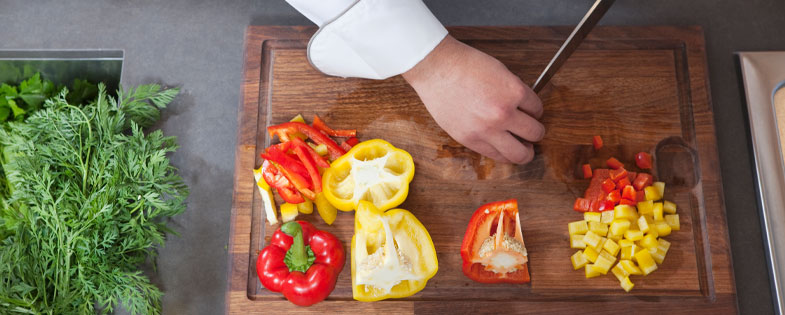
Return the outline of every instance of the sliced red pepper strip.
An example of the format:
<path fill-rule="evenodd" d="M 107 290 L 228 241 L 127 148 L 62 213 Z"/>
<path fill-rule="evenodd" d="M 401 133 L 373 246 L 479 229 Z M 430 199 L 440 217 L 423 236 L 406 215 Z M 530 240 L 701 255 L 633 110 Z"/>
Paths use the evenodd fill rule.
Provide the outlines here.
<path fill-rule="evenodd" d="M 356 137 L 351 137 L 345 141 L 348 144 L 353 147 L 359 143 L 359 139 Z"/>
<path fill-rule="evenodd" d="M 613 157 L 610 157 L 606 162 L 607 166 L 613 169 L 618 169 L 623 167 L 623 165 L 620 161 Z"/>
<path fill-rule="evenodd" d="M 629 185 L 628 185 L 623 188 L 622 193 L 622 199 L 626 199 L 628 200 L 635 201 L 637 198 L 636 192 L 633 186 Z"/>
<path fill-rule="evenodd" d="M 311 157 L 317 166 L 324 168 L 329 168 L 330 164 L 312 148 L 310 146 L 300 139 L 293 139 L 291 142 L 298 146 L 302 146 L 305 150 Z"/>
<path fill-rule="evenodd" d="M 295 204 L 304 202 L 303 198 L 297 190 L 293 186 L 286 177 L 279 172 L 277 167 L 273 166 L 268 160 L 265 160 L 262 167 L 262 176 L 269 186 L 275 188 L 278 193 L 285 202 Z"/>
<path fill-rule="evenodd" d="M 591 200 L 584 198 L 576 198 L 573 209 L 576 211 L 582 212 L 586 212 L 591 210 Z"/>
<path fill-rule="evenodd" d="M 341 148 L 342 148 L 347 151 L 351 150 L 352 146 L 347 143 L 348 142 L 345 142 L 345 141 L 340 144 Z"/>
<path fill-rule="evenodd" d="M 266 153 L 261 156 L 270 162 L 274 162 L 279 169 L 286 170 L 283 173 L 292 183 L 296 188 L 311 188 L 312 186 L 307 179 L 310 177 L 308 172 L 304 165 L 298 160 L 296 155 L 289 155 L 278 149 L 278 146 L 271 146 L 266 149 Z M 285 173 L 289 172 L 297 175 L 294 179 Z"/>
<path fill-rule="evenodd" d="M 652 175 L 645 173 L 638 173 L 633 183 L 633 187 L 637 190 L 641 191 L 646 187 L 651 185 L 653 181 L 653 179 Z"/>
<path fill-rule="evenodd" d="M 615 189 L 616 187 L 616 183 L 614 183 L 610 178 L 606 179 L 602 182 L 602 188 L 605 193 L 609 193 Z"/>
<path fill-rule="evenodd" d="M 652 165 L 652 159 L 651 155 L 645 152 L 639 152 L 635 157 L 636 164 L 639 168 L 644 169 L 651 169 Z"/>
<path fill-rule="evenodd" d="M 593 137 L 593 145 L 596 150 L 598 150 L 602 148 L 603 146 L 603 141 L 601 137 L 602 136 L 597 135 Z"/>
<path fill-rule="evenodd" d="M 293 150 L 302 162 L 307 170 L 309 175 L 312 182 L 313 191 L 316 195 L 322 191 L 322 179 L 318 169 L 306 148 L 308 147 L 305 143 L 300 140 L 296 138 L 292 140 L 295 141 L 299 140 L 300 143 L 295 142 L 293 146 Z"/>
<path fill-rule="evenodd" d="M 592 177 L 592 170 L 590 164 L 584 164 L 582 168 L 583 169 L 583 173 L 584 179 L 587 179 Z"/>
<path fill-rule="evenodd" d="M 349 130 L 335 130 L 326 125 L 318 116 L 319 115 L 314 115 L 312 126 L 330 136 L 339 137 L 352 137 L 356 136 L 356 130 L 353 129 Z"/>
<path fill-rule="evenodd" d="M 323 133 L 315 128 L 300 122 L 288 122 L 277 125 L 267 127 L 269 136 L 272 138 L 276 135 L 283 141 L 289 141 L 289 135 L 295 132 L 300 132 L 306 135 L 317 144 L 325 144 L 332 160 L 335 160 L 347 152 L 338 145 L 338 144 Z"/>
<path fill-rule="evenodd" d="M 291 158 L 287 156 L 274 149 L 273 151 L 277 151 L 275 158 L 269 154 L 263 154 L 262 157 L 270 161 L 273 166 L 277 168 L 280 173 L 284 175 L 303 196 L 311 200 L 315 200 L 316 196 L 316 193 L 309 189 L 310 182 L 305 178 L 299 174 L 290 170 L 282 166 L 275 162 L 280 156 L 284 156 L 285 158 L 290 159 Z"/>

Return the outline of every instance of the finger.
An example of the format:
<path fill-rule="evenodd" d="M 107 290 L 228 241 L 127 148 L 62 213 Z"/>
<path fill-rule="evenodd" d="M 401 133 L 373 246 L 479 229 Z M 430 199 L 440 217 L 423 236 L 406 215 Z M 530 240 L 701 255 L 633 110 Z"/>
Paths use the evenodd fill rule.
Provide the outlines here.
<path fill-rule="evenodd" d="M 545 136 L 545 128 L 543 124 L 526 113 L 522 112 L 518 110 L 514 110 L 511 119 L 508 119 L 506 128 L 514 134 L 530 142 L 538 142 Z"/>
<path fill-rule="evenodd" d="M 524 164 L 530 162 L 533 158 L 534 154 L 533 147 L 529 142 L 520 142 L 508 132 L 501 132 L 489 138 L 490 143 L 504 158 L 513 163 L 518 164 Z"/>
<path fill-rule="evenodd" d="M 502 154 L 491 145 L 487 143 L 483 142 L 479 142 L 477 143 L 473 143 L 469 145 L 466 145 L 469 149 L 482 155 L 502 163 L 512 163 L 505 158 Z"/>
<path fill-rule="evenodd" d="M 524 85 L 524 92 L 521 101 L 518 106 L 519 109 L 537 119 L 541 119 L 543 112 L 543 106 L 541 100 L 535 92 L 528 87 L 529 86 Z"/>

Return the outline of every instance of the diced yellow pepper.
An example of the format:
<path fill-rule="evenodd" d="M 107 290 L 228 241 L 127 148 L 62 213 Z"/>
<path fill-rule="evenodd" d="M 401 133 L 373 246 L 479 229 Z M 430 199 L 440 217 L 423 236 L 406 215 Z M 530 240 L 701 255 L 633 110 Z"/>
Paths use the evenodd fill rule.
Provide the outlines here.
<path fill-rule="evenodd" d="M 643 232 L 642 232 L 639 230 L 628 230 L 624 233 L 625 239 L 627 239 L 633 241 L 637 241 L 642 239 L 643 237 Z"/>
<path fill-rule="evenodd" d="M 622 288 L 627 292 L 629 292 L 634 286 L 634 284 L 630 281 L 629 277 L 626 277 L 625 279 L 620 282 Z"/>
<path fill-rule="evenodd" d="M 644 188 L 645 199 L 648 200 L 656 201 L 662 199 L 662 195 L 656 187 L 652 186 L 649 186 Z"/>
<path fill-rule="evenodd" d="M 620 260 L 619 265 L 628 273 L 632 275 L 641 275 L 644 273 L 638 267 L 635 263 L 630 260 Z"/>
<path fill-rule="evenodd" d="M 598 248 L 598 244 L 602 241 L 602 237 L 590 231 L 588 231 L 584 236 L 583 240 L 586 245 L 591 247 Z"/>
<path fill-rule="evenodd" d="M 612 273 L 616 276 L 619 281 L 623 281 L 622 280 L 630 275 L 625 269 L 621 267 L 621 264 L 616 264 L 611 270 Z"/>
<path fill-rule="evenodd" d="M 665 200 L 664 202 L 663 200 L 663 209 L 665 213 L 671 214 L 675 214 L 677 209 L 677 208 L 676 204 L 670 201 Z"/>
<path fill-rule="evenodd" d="M 614 211 L 608 210 L 609 211 L 605 211 L 601 212 L 601 223 L 609 224 L 613 221 L 614 217 Z"/>
<path fill-rule="evenodd" d="M 623 235 L 611 235 L 613 234 L 609 230 L 607 238 L 616 242 L 617 242 L 623 239 Z"/>
<path fill-rule="evenodd" d="M 654 204 L 653 211 L 653 217 L 654 221 L 662 221 L 663 219 L 663 204 L 659 202 L 658 202 Z"/>
<path fill-rule="evenodd" d="M 615 256 L 617 255 L 620 249 L 620 247 L 614 240 L 608 239 L 603 246 L 604 251 L 605 250 L 612 255 Z"/>
<path fill-rule="evenodd" d="M 643 247 L 648 248 L 655 248 L 658 246 L 657 237 L 654 236 L 650 234 L 646 234 L 640 241 L 640 245 Z"/>
<path fill-rule="evenodd" d="M 647 201 L 642 201 L 637 203 L 637 210 L 640 215 L 648 214 L 652 214 L 653 201 L 649 200 L 645 200 Z"/>
<path fill-rule="evenodd" d="M 305 123 L 305 121 L 302 115 L 300 114 L 296 115 L 298 116 L 293 117 L 290 121 L 291 122 L 296 122 Z"/>
<path fill-rule="evenodd" d="M 636 249 L 636 245 L 633 244 L 633 245 L 625 247 L 621 247 L 620 253 L 621 252 L 620 258 L 628 260 L 632 259 Z"/>
<path fill-rule="evenodd" d="M 301 213 L 305 214 L 309 214 L 313 213 L 313 202 L 305 198 L 304 202 L 297 204 L 298 211 Z"/>
<path fill-rule="evenodd" d="M 632 241 L 624 239 L 623 239 L 618 242 L 621 248 L 630 247 L 636 244 Z"/>
<path fill-rule="evenodd" d="M 658 248 L 665 252 L 667 252 L 669 249 L 671 245 L 671 243 L 664 239 L 660 238 L 659 240 L 658 238 Z"/>
<path fill-rule="evenodd" d="M 647 275 L 654 271 L 658 268 L 656 263 L 648 250 L 641 250 L 634 255 L 638 263 L 638 264 L 644 275 Z"/>
<path fill-rule="evenodd" d="M 584 220 L 588 222 L 595 222 L 600 223 L 602 214 L 599 212 L 585 212 L 584 215 Z"/>
<path fill-rule="evenodd" d="M 656 188 L 659 195 L 664 197 L 665 189 L 665 183 L 663 182 L 655 182 L 651 185 Z"/>
<path fill-rule="evenodd" d="M 571 256 L 571 261 L 575 271 L 583 267 L 587 264 L 587 261 L 582 252 L 583 251 L 577 251 L 576 253 Z"/>
<path fill-rule="evenodd" d="M 281 216 L 283 222 L 288 222 L 293 220 L 297 217 L 298 213 L 298 208 L 297 204 L 285 203 L 280 206 Z"/>
<path fill-rule="evenodd" d="M 570 222 L 568 225 L 569 234 L 571 235 L 576 234 L 585 234 L 588 230 L 588 228 L 587 221 L 584 220 L 580 221 Z"/>
<path fill-rule="evenodd" d="M 570 247 L 576 249 L 581 249 L 586 248 L 586 245 L 583 240 L 584 236 L 585 235 L 579 234 L 572 234 L 574 235 L 570 235 Z"/>
<path fill-rule="evenodd" d="M 669 214 L 664 217 L 666 223 L 670 226 L 672 230 L 676 230 L 676 231 L 680 230 L 679 214 Z"/>
<path fill-rule="evenodd" d="M 607 252 L 603 250 L 599 255 L 592 267 L 597 271 L 604 275 L 608 272 L 616 261 L 616 257 Z"/>
<path fill-rule="evenodd" d="M 619 219 L 615 219 L 611 224 L 610 229 L 612 235 L 622 235 L 629 229 L 630 225 L 630 221 L 626 220 Z"/>
<path fill-rule="evenodd" d="M 585 275 L 587 279 L 590 278 L 596 277 L 602 275 L 601 273 L 597 271 L 593 268 L 593 264 L 586 264 L 585 267 Z"/>
<path fill-rule="evenodd" d="M 596 234 L 601 235 L 607 235 L 608 229 L 608 225 L 603 223 L 593 221 L 589 221 L 591 222 L 588 222 L 588 226 L 589 230 Z"/>
<path fill-rule="evenodd" d="M 605 237 L 601 237 L 600 241 L 596 244 L 598 245 L 592 248 L 598 252 L 599 252 L 603 249 L 604 245 L 608 239 Z"/>
<path fill-rule="evenodd" d="M 599 255 L 599 253 L 592 248 L 590 247 L 586 247 L 588 248 L 584 249 L 583 254 L 587 260 L 592 262 L 593 263 L 596 261 Z"/>
<path fill-rule="evenodd" d="M 614 209 L 614 221 L 618 219 L 623 219 L 632 221 L 637 219 L 637 214 L 636 209 L 631 206 L 627 205 L 617 205 Z"/>
<path fill-rule="evenodd" d="M 326 145 L 324 144 L 322 144 L 316 145 L 310 142 L 307 142 L 307 143 L 317 154 L 321 156 L 325 156 L 329 153 Z"/>
<path fill-rule="evenodd" d="M 646 216 L 643 215 L 638 218 L 637 224 L 640 231 L 645 233 L 649 231 L 650 228 L 648 222 L 647 224 L 647 220 Z"/>
<path fill-rule="evenodd" d="M 667 253 L 666 251 L 663 251 L 656 247 L 650 249 L 649 252 L 652 257 L 657 264 L 662 264 L 664 260 Z"/>
<path fill-rule="evenodd" d="M 659 237 L 663 237 L 667 236 L 671 233 L 672 229 L 666 222 L 662 221 L 656 221 L 654 224 L 659 236 Z"/>

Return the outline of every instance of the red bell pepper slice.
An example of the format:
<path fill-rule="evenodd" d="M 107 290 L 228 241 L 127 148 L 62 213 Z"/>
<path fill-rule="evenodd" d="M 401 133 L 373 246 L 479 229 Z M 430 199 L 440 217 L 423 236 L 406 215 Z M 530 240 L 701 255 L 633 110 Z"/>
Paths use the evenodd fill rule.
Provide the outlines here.
<path fill-rule="evenodd" d="M 614 183 L 610 178 L 606 179 L 602 182 L 602 189 L 605 193 L 609 193 L 615 189 L 616 187 L 616 183 Z"/>
<path fill-rule="evenodd" d="M 626 186 L 631 185 L 631 183 L 629 179 L 629 177 L 624 177 L 626 178 L 623 178 L 616 183 L 616 188 L 620 190 L 621 190 Z"/>
<path fill-rule="evenodd" d="M 312 126 L 330 136 L 339 137 L 356 137 L 356 130 L 353 129 L 349 130 L 335 130 L 327 126 L 318 116 L 319 115 L 314 115 Z"/>
<path fill-rule="evenodd" d="M 272 146 L 268 148 L 269 153 L 262 154 L 262 158 L 270 161 L 273 166 L 277 168 L 280 173 L 283 174 L 302 195 L 311 200 L 315 200 L 317 194 L 310 190 L 312 184 L 305 178 L 308 177 L 307 169 L 305 177 L 298 173 L 292 170 L 293 164 L 304 169 L 302 165 L 291 163 L 292 161 L 300 163 L 279 151 L 276 147 Z M 287 165 L 281 165 L 276 161 L 284 161 Z"/>
<path fill-rule="evenodd" d="M 651 169 L 652 165 L 652 159 L 651 155 L 645 152 L 640 152 L 636 154 L 635 158 L 636 164 L 639 168 L 644 169 Z"/>
<path fill-rule="evenodd" d="M 464 274 L 472 280 L 483 283 L 526 283 L 530 281 L 528 269 L 528 257 L 525 250 L 516 199 L 495 202 L 484 205 L 477 209 L 470 220 L 461 247 L 461 257 L 463 261 L 462 269 Z M 480 256 L 481 249 L 488 254 Z M 493 259 L 504 255 L 504 259 Z M 503 264 L 495 263 L 504 260 Z M 496 244 L 490 248 L 486 247 Z M 511 244 L 507 246 L 502 244 Z"/>
<path fill-rule="evenodd" d="M 597 135 L 593 137 L 593 145 L 596 150 L 598 150 L 602 148 L 603 146 L 603 141 L 601 137 L 602 136 Z"/>
<path fill-rule="evenodd" d="M 339 239 L 332 234 L 325 231 L 318 230 L 310 223 L 303 221 L 287 222 L 273 233 L 270 245 L 266 246 L 259 254 L 256 265 L 257 275 L 262 285 L 269 290 L 275 292 L 282 292 L 284 297 L 291 302 L 300 306 L 309 306 L 324 300 L 334 289 L 337 279 L 345 264 L 345 251 Z"/>
<path fill-rule="evenodd" d="M 613 181 L 618 183 L 621 180 L 627 178 L 628 174 L 626 170 L 622 166 L 621 168 L 610 170 L 609 176 Z"/>
<path fill-rule="evenodd" d="M 262 176 L 265 181 L 270 187 L 275 188 L 278 193 L 285 202 L 295 204 L 304 202 L 303 198 L 300 194 L 294 187 L 288 179 L 279 172 L 277 167 L 273 166 L 268 160 L 264 160 L 262 167 Z"/>
<path fill-rule="evenodd" d="M 607 166 L 611 168 L 612 169 L 618 169 L 623 167 L 623 163 L 620 162 L 620 161 L 613 157 L 610 157 L 606 162 Z"/>
<path fill-rule="evenodd" d="M 573 209 L 576 211 L 583 212 L 587 212 L 591 210 L 591 200 L 584 198 L 576 198 Z"/>
<path fill-rule="evenodd" d="M 299 140 L 300 143 L 295 142 L 293 146 L 293 150 L 298 157 L 300 159 L 307 170 L 312 183 L 313 191 L 316 195 L 322 191 L 322 179 L 318 169 L 310 154 L 308 153 L 306 148 L 310 148 L 305 143 L 298 139 L 294 138 L 293 141 Z"/>
<path fill-rule="evenodd" d="M 610 201 L 614 203 L 614 205 L 619 204 L 620 200 L 622 199 L 621 194 L 619 190 L 613 190 L 607 195 L 606 200 Z"/>
<path fill-rule="evenodd" d="M 635 189 L 641 191 L 646 187 L 651 185 L 653 181 L 653 179 L 652 175 L 645 173 L 638 173 L 634 181 L 633 180 L 633 185 Z"/>
<path fill-rule="evenodd" d="M 582 167 L 584 179 L 587 179 L 592 177 L 592 170 L 590 164 L 584 164 Z"/>
<path fill-rule="evenodd" d="M 351 137 L 345 141 L 348 145 L 352 146 L 352 147 L 358 144 L 359 143 L 359 139 L 358 138 L 353 136 L 354 137 Z"/>
<path fill-rule="evenodd" d="M 330 164 L 312 148 L 300 139 L 294 139 L 290 142 L 297 146 L 301 146 L 310 156 L 316 164 L 318 166 L 324 168 L 329 168 Z"/>
<path fill-rule="evenodd" d="M 267 128 L 269 136 L 272 138 L 276 135 L 283 141 L 287 141 L 290 139 L 289 135 L 298 132 L 303 133 L 316 143 L 319 144 L 325 144 L 328 150 L 331 159 L 335 160 L 347 152 L 338 145 L 338 144 L 323 133 L 315 128 L 300 122 L 287 122 L 278 125 L 270 126 Z"/>
<path fill-rule="evenodd" d="M 626 199 L 628 200 L 635 201 L 637 198 L 636 192 L 633 186 L 629 185 L 628 185 L 623 188 L 621 196 L 622 196 L 622 199 Z"/>

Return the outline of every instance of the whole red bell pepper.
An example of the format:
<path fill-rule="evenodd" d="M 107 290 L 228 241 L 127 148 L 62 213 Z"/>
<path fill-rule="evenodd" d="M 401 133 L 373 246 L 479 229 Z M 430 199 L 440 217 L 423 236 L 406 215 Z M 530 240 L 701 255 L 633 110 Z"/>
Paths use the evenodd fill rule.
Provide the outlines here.
<path fill-rule="evenodd" d="M 344 267 L 345 257 L 345 251 L 340 241 L 333 235 L 325 231 L 318 230 L 310 223 L 302 221 L 284 223 L 272 236 L 271 243 L 261 251 L 258 257 L 256 266 L 259 279 L 264 287 L 274 292 L 281 292 L 291 303 L 302 306 L 310 306 L 323 300 L 333 291 L 338 276 Z"/>

